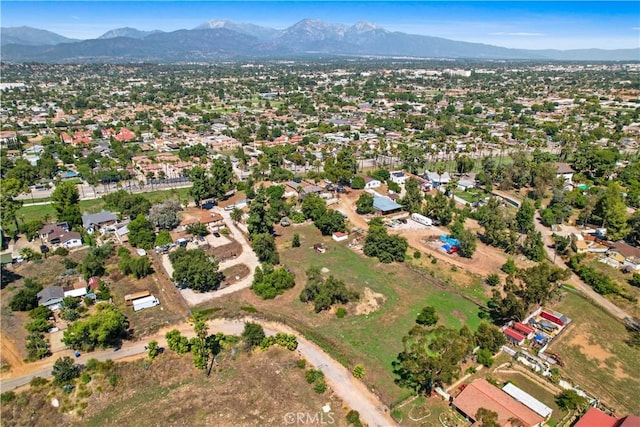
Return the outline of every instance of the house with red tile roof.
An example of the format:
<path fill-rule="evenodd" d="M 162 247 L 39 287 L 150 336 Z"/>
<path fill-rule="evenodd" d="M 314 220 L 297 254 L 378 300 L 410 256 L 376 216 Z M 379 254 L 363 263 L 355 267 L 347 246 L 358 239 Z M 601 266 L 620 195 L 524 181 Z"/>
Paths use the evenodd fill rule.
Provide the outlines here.
<path fill-rule="evenodd" d="M 476 415 L 480 408 L 485 408 L 498 414 L 498 425 L 505 427 L 512 427 L 511 420 L 516 419 L 520 421 L 522 426 L 527 427 L 533 427 L 542 426 L 544 422 L 544 418 L 523 404 L 519 402 L 502 390 L 494 386 L 484 379 L 479 379 L 468 385 L 463 390 L 453 401 L 453 406 L 467 418 L 473 422 L 477 422 Z"/>

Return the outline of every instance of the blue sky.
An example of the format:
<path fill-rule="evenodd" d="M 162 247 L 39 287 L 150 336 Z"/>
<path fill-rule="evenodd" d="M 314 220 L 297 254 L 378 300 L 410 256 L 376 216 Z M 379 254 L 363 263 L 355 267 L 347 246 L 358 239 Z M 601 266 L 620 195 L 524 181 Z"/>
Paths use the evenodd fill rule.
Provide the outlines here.
<path fill-rule="evenodd" d="M 1 2 L 0 19 L 2 26 L 19 26 L 26 25 L 49 30 L 73 38 L 94 38 L 111 29 L 128 26 L 144 30 L 159 29 L 165 31 L 192 28 L 211 19 L 226 19 L 280 28 L 284 28 L 304 18 L 314 18 L 336 23 L 352 24 L 362 20 L 370 21 L 390 30 L 519 48 L 549 48 L 566 49 L 595 47 L 608 49 L 640 47 L 640 1 L 609 2 L 589 1 L 554 2 L 550 1 L 525 2 L 521 1 L 500 1 L 496 2 L 476 1 L 435 1 L 431 2 L 413 1 L 300 1 L 296 2 L 280 1 L 143 1 L 139 2 L 119 1 L 67 1 L 5 1 Z"/>

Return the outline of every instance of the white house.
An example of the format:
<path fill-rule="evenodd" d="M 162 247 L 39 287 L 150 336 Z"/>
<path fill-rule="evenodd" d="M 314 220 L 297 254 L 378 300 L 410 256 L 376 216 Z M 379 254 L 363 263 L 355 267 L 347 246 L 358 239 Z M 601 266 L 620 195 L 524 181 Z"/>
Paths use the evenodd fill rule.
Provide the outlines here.
<path fill-rule="evenodd" d="M 558 177 L 562 177 L 565 181 L 567 183 L 572 183 L 572 181 L 573 175 L 575 171 L 572 168 L 568 163 L 563 163 L 559 162 L 555 164 L 556 170 L 556 176 Z"/>
<path fill-rule="evenodd" d="M 332 239 L 337 242 L 343 241 L 348 239 L 349 234 L 345 232 L 334 232 L 332 235 Z"/>
<path fill-rule="evenodd" d="M 82 246 L 82 239 L 80 233 L 72 231 L 65 234 L 60 238 L 60 243 L 63 248 L 69 249 Z"/>
<path fill-rule="evenodd" d="M 391 181 L 395 183 L 400 185 L 404 185 L 405 182 L 408 178 L 408 176 L 401 171 L 393 171 L 390 173 L 390 177 Z"/>
<path fill-rule="evenodd" d="M 378 180 L 367 176 L 367 177 L 364 178 L 365 182 L 365 189 L 370 189 L 377 188 L 381 186 L 381 182 Z"/>

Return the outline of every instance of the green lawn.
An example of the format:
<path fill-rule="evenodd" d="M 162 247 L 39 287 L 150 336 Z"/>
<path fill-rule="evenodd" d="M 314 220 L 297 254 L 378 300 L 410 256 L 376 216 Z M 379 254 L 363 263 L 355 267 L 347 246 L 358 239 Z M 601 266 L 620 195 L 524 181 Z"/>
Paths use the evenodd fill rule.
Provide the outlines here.
<path fill-rule="evenodd" d="M 571 293 L 566 293 L 563 300 L 554 308 L 573 319 L 573 325 L 551 344 L 549 351 L 559 353 L 566 366 L 561 370 L 570 380 L 602 400 L 604 404 L 612 407 L 618 411 L 620 415 L 631 413 L 637 413 L 640 409 L 637 396 L 640 396 L 640 380 L 637 375 L 640 364 L 640 349 L 629 347 L 625 342 L 629 336 L 623 324 L 581 296 Z"/>
<path fill-rule="evenodd" d="M 289 228 L 278 240 L 288 242 L 293 232 L 300 233 L 302 247 L 290 248 L 286 242 L 287 249 L 280 248 L 281 259 L 296 275 L 296 289 L 272 301 L 256 301 L 255 307 L 263 312 L 276 314 L 315 340 L 339 360 L 350 367 L 358 363 L 363 364 L 368 372 L 364 380 L 381 394 L 385 402 L 391 404 L 406 398 L 410 393 L 395 386 L 392 371 L 392 363 L 402 349 L 402 338 L 414 324 L 418 313 L 426 304 L 436 307 L 442 323 L 448 326 L 458 328 L 465 324 L 475 330 L 480 322 L 478 315 L 479 309 L 477 305 L 460 295 L 461 290 L 402 264 L 383 265 L 352 250 L 323 236 L 312 226 Z M 298 296 L 306 280 L 304 271 L 313 266 L 328 269 L 331 274 L 363 293 L 365 287 L 385 296 L 386 300 L 378 310 L 366 315 L 356 315 L 352 313 L 341 319 L 330 313 L 315 314 L 309 307 L 299 301 Z M 320 254 L 313 250 L 313 243 L 323 242 L 329 248 L 326 253 Z M 284 296 L 288 296 L 287 301 L 283 303 Z"/>

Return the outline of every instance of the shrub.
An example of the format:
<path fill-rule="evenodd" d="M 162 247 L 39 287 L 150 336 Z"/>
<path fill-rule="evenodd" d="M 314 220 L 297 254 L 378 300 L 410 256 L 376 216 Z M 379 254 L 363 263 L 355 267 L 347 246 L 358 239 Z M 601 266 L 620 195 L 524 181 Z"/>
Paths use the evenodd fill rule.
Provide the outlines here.
<path fill-rule="evenodd" d="M 319 394 L 322 394 L 326 391 L 327 387 L 326 383 L 324 379 L 319 379 L 315 382 L 314 387 L 314 391 Z"/>
<path fill-rule="evenodd" d="M 325 378 L 324 377 L 324 375 L 322 371 L 315 369 L 310 369 L 306 371 L 305 375 L 306 381 L 310 384 L 315 382 L 319 379 Z"/>
<path fill-rule="evenodd" d="M 293 236 L 292 243 L 292 247 L 297 248 L 295 247 L 300 247 L 301 243 L 300 241 L 300 237 L 298 233 L 295 233 Z"/>
<path fill-rule="evenodd" d="M 109 377 L 108 381 L 110 386 L 114 387 L 117 385 L 118 381 L 118 376 L 115 374 L 111 374 Z"/>
<path fill-rule="evenodd" d="M 362 421 L 361 423 L 359 412 L 354 410 L 350 410 L 346 415 L 346 419 L 347 423 L 356 427 L 362 427 Z"/>
<path fill-rule="evenodd" d="M 63 256 L 67 256 L 69 253 L 69 251 L 65 248 L 61 247 L 57 247 L 53 252 L 53 255 Z"/>
<path fill-rule="evenodd" d="M 417 250 L 415 252 L 414 250 L 413 258 L 416 259 L 420 259 L 421 257 L 421 252 Z"/>
<path fill-rule="evenodd" d="M 344 318 L 346 316 L 347 312 L 347 310 L 343 307 L 339 307 L 336 311 L 336 317 L 340 319 Z"/>
<path fill-rule="evenodd" d="M 282 267 L 274 269 L 272 265 L 268 264 L 264 264 L 263 267 L 257 267 L 255 276 L 252 284 L 252 288 L 256 294 L 264 299 L 272 299 L 281 294 L 286 290 L 295 286 L 294 274 Z"/>
<path fill-rule="evenodd" d="M 508 258 L 506 262 L 501 268 L 502 271 L 507 274 L 511 275 L 516 273 L 517 271 L 517 267 L 513 259 L 509 258 Z"/>
<path fill-rule="evenodd" d="M 364 367 L 362 365 L 358 364 L 359 365 L 356 365 L 352 371 L 352 374 L 355 378 L 360 379 L 364 378 L 366 372 Z"/>
<path fill-rule="evenodd" d="M 92 379 L 90 375 L 87 373 L 83 373 L 80 379 L 80 381 L 84 384 L 88 384 L 91 380 Z"/>
<path fill-rule="evenodd" d="M 44 386 L 44 385 L 48 384 L 48 380 L 44 378 L 37 376 L 36 376 L 32 378 L 30 382 L 30 386 L 35 388 Z"/>
<path fill-rule="evenodd" d="M 0 403 L 5 404 L 9 403 L 15 400 L 16 396 L 15 392 L 11 391 L 8 391 L 1 394 L 0 395 Z"/>
<path fill-rule="evenodd" d="M 264 329 L 260 324 L 252 322 L 247 322 L 241 335 L 245 342 L 248 348 L 252 348 L 260 345 L 265 337 Z"/>
<path fill-rule="evenodd" d="M 296 362 L 296 367 L 300 369 L 304 369 L 306 366 L 306 360 L 304 359 L 298 359 Z"/>
<path fill-rule="evenodd" d="M 485 281 L 487 284 L 488 285 L 494 287 L 500 284 L 500 277 L 498 274 L 494 273 L 490 274 L 489 274 L 485 280 Z"/>
<path fill-rule="evenodd" d="M 492 355 L 490 351 L 486 349 L 480 349 L 477 353 L 477 358 L 478 362 L 486 367 L 491 367 L 494 361 Z"/>

